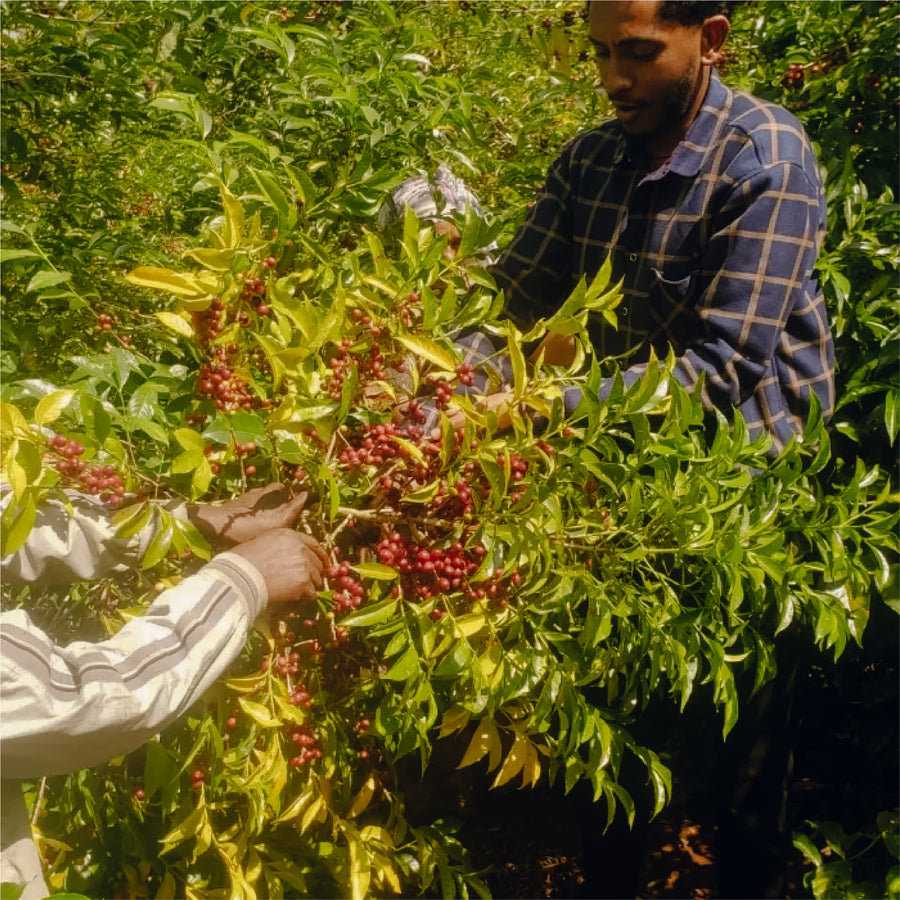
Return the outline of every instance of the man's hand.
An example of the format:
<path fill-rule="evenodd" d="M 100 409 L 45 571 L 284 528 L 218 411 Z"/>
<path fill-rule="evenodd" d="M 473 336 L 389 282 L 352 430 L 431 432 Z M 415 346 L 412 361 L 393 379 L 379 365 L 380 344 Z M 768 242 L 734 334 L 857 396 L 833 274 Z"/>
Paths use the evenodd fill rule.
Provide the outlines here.
<path fill-rule="evenodd" d="M 274 528 L 286 528 L 293 524 L 302 510 L 308 494 L 303 493 L 293 497 L 285 486 L 279 483 L 273 483 L 264 487 L 251 489 L 241 496 L 231 500 L 208 504 L 196 504 L 188 507 L 188 518 L 208 541 L 229 546 L 251 540 Z"/>
<path fill-rule="evenodd" d="M 266 584 L 269 604 L 288 603 L 303 599 L 314 599 L 317 592 L 323 585 L 323 570 L 328 564 L 328 559 L 324 551 L 314 538 L 287 528 L 276 528 L 256 538 L 243 542 L 230 551 L 241 556 L 250 562 L 259 572 Z"/>
<path fill-rule="evenodd" d="M 569 366 L 574 362 L 576 353 L 576 340 L 574 335 L 566 335 L 551 333 L 546 334 L 529 358 L 528 362 L 535 363 L 543 352 L 543 365 L 552 366 Z"/>

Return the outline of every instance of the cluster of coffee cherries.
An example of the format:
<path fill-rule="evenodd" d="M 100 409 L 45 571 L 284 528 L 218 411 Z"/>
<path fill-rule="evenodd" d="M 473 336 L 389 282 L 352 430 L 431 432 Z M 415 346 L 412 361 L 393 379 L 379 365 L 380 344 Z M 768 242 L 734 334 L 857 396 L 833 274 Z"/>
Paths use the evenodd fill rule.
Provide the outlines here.
<path fill-rule="evenodd" d="M 302 748 L 301 752 L 290 759 L 290 765 L 294 767 L 302 767 L 312 760 L 321 759 L 322 751 L 318 744 L 314 729 L 311 725 L 304 725 L 292 728 L 290 736 L 293 743 Z"/>
<path fill-rule="evenodd" d="M 357 469 L 372 465 L 379 466 L 395 458 L 409 456 L 409 451 L 394 439 L 399 437 L 418 445 L 424 436 L 424 430 L 418 425 L 389 423 L 372 424 L 366 425 L 360 433 L 351 434 L 348 439 L 351 443 L 338 454 L 338 463 L 350 469 Z"/>
<path fill-rule="evenodd" d="M 783 86 L 792 88 L 802 86 L 805 76 L 805 66 L 800 63 L 791 63 L 788 68 L 782 80 Z"/>
<path fill-rule="evenodd" d="M 434 382 L 434 393 L 436 406 L 440 409 L 444 409 L 448 406 L 449 402 L 453 395 L 454 389 L 449 382 L 444 379 L 439 379 Z"/>
<path fill-rule="evenodd" d="M 333 589 L 332 598 L 335 614 L 359 608 L 364 601 L 365 590 L 361 581 L 353 575 L 350 563 L 343 561 L 334 564 L 326 568 L 325 575 L 332 584 Z"/>
<path fill-rule="evenodd" d="M 406 328 L 413 328 L 413 319 L 421 315 L 421 295 L 417 292 L 411 292 L 408 296 L 400 305 L 400 314 L 402 322 Z"/>
<path fill-rule="evenodd" d="M 274 668 L 283 676 L 296 674 L 299 670 L 299 666 L 300 654 L 296 651 L 286 652 L 282 655 L 276 655 L 273 660 Z"/>
<path fill-rule="evenodd" d="M 96 317 L 96 322 L 93 330 L 95 334 L 103 332 L 111 332 L 118 321 L 114 315 L 107 313 L 99 313 Z"/>
<path fill-rule="evenodd" d="M 506 586 L 502 577 L 494 576 L 472 585 L 469 580 L 482 564 L 487 553 L 485 546 L 479 542 L 467 549 L 459 539 L 447 547 L 425 546 L 408 538 L 399 532 L 395 531 L 384 536 L 375 547 L 382 563 L 398 570 L 401 582 L 392 588 L 392 597 L 427 600 L 436 596 L 459 592 L 472 601 L 486 599 L 497 601 L 498 605 L 506 606 Z M 445 613 L 437 608 L 432 618 L 439 618 Z"/>
<path fill-rule="evenodd" d="M 474 368 L 471 364 L 463 362 L 457 365 L 455 371 L 460 385 L 467 386 L 474 386 Z"/>
<path fill-rule="evenodd" d="M 48 438 L 47 444 L 55 458 L 53 465 L 56 470 L 69 484 L 86 493 L 99 496 L 102 501 L 114 509 L 122 505 L 125 486 L 116 466 L 109 464 L 101 466 L 97 465 L 89 467 L 85 461 L 79 458 L 84 454 L 85 448 L 77 440 L 71 440 L 60 434 L 54 434 Z"/>
<path fill-rule="evenodd" d="M 346 372 L 356 370 L 361 384 L 371 381 L 383 381 L 387 375 L 385 359 L 379 347 L 373 343 L 365 359 L 349 351 L 354 345 L 354 339 L 345 336 L 338 346 L 338 355 L 329 360 L 332 372 L 327 385 L 328 395 L 333 401 L 337 402 L 341 400 Z"/>
<path fill-rule="evenodd" d="M 313 699 L 307 687 L 302 684 L 298 684 L 293 687 L 289 696 L 289 702 L 295 706 L 301 706 L 309 710 L 313 705 Z"/>
<path fill-rule="evenodd" d="M 447 480 L 442 479 L 438 485 L 437 492 L 427 507 L 429 516 L 439 516 L 450 519 L 471 516 L 475 510 L 475 492 L 484 500 L 491 494 L 491 486 L 478 463 L 472 459 L 464 464 L 462 474 L 452 483 L 452 488 Z M 508 494 L 512 503 L 518 503 L 524 496 L 524 482 L 530 465 L 519 453 L 512 453 L 509 458 L 510 472 L 510 482 Z M 502 454 L 497 457 L 497 463 L 502 469 L 506 463 L 506 457 Z"/>
<path fill-rule="evenodd" d="M 330 360 L 330 365 L 332 369 L 332 375 L 328 383 L 328 392 L 331 399 L 337 403 L 341 400 L 345 375 L 345 371 L 352 365 L 358 364 L 356 357 L 351 357 L 349 351 L 354 342 L 351 338 L 343 338 L 339 346 L 339 355 Z"/>
<path fill-rule="evenodd" d="M 430 515 L 441 515 L 447 518 L 471 515 L 474 511 L 474 507 L 472 487 L 465 478 L 459 478 L 454 482 L 452 492 L 447 481 L 443 480 L 439 483 L 437 493 L 429 505 L 428 510 Z M 474 468 L 474 462 L 466 465 L 470 465 Z M 481 494 L 485 494 L 483 486 Z"/>
<path fill-rule="evenodd" d="M 216 408 L 225 411 L 250 410 L 253 406 L 253 397 L 246 382 L 233 371 L 228 361 L 228 347 L 215 346 L 211 360 L 202 366 L 199 372 L 197 385 L 198 393 L 201 398 L 211 398 Z"/>
<path fill-rule="evenodd" d="M 513 453 L 509 456 L 510 476 L 512 481 L 516 482 L 520 482 L 524 480 L 529 468 L 529 463 L 519 453 Z M 503 468 L 506 463 L 506 457 L 503 453 L 497 456 L 497 464 Z"/>
<path fill-rule="evenodd" d="M 202 311 L 196 311 L 192 313 L 192 321 L 195 334 L 200 345 L 207 346 L 209 342 L 215 340 L 224 329 L 222 318 L 226 306 L 221 299 L 217 298 L 211 302 L 209 307 Z"/>

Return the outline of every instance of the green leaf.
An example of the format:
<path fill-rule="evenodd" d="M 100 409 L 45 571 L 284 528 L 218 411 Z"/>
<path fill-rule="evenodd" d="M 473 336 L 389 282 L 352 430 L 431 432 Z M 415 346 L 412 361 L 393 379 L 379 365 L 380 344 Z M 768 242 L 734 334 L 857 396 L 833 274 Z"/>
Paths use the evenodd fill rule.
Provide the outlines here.
<path fill-rule="evenodd" d="M 36 504 L 33 496 L 30 491 L 23 504 L 19 505 L 11 503 L 4 511 L 0 522 L 2 526 L 2 555 L 5 556 L 17 552 L 24 544 L 34 525 L 36 518 Z"/>
<path fill-rule="evenodd" d="M 164 526 L 160 527 L 148 546 L 142 561 L 142 567 L 145 569 L 150 569 L 159 563 L 165 556 L 168 552 L 172 544 L 173 528 L 169 521 Z"/>
<path fill-rule="evenodd" d="M 375 562 L 364 562 L 350 567 L 364 578 L 368 578 L 391 581 L 396 579 L 400 575 L 396 570 L 386 565 Z"/>
<path fill-rule="evenodd" d="M 806 858 L 817 866 L 822 866 L 822 858 L 819 850 L 808 836 L 802 833 L 794 832 L 792 836 L 792 843 Z"/>
<path fill-rule="evenodd" d="M 116 537 L 125 540 L 137 534 L 149 521 L 154 512 L 154 507 L 148 502 L 144 502 L 125 507 L 117 511 L 110 522 L 116 530 Z"/>
<path fill-rule="evenodd" d="M 2 248 L 0 251 L 0 263 L 5 262 L 9 262 L 21 259 L 43 259 L 39 254 L 30 250 L 7 248 Z"/>
<path fill-rule="evenodd" d="M 289 228 L 296 219 L 296 215 L 287 197 L 276 180 L 269 173 L 249 167 L 248 170 L 263 194 L 276 211 L 279 218 L 280 227 Z"/>
<path fill-rule="evenodd" d="M 177 777 L 179 766 L 167 749 L 164 748 L 158 739 L 154 738 L 146 744 L 146 753 L 143 780 L 143 787 L 148 797 L 152 797 L 171 783 Z"/>
<path fill-rule="evenodd" d="M 405 681 L 411 678 L 419 672 L 419 665 L 418 654 L 413 646 L 408 646 L 406 650 L 383 677 L 389 680 L 401 681 Z"/>
<path fill-rule="evenodd" d="M 206 458 L 203 452 L 198 450 L 188 450 L 178 455 L 172 462 L 171 467 L 172 474 L 182 474 L 193 473 L 202 463 L 207 462 Z"/>
<path fill-rule="evenodd" d="M 353 612 L 341 619 L 340 624 L 345 627 L 359 627 L 380 624 L 394 618 L 396 614 L 399 600 L 395 599 L 388 599 L 366 606 L 362 609 Z"/>
<path fill-rule="evenodd" d="M 174 431 L 172 435 L 181 447 L 188 451 L 198 451 L 202 454 L 205 447 L 205 442 L 203 437 L 197 432 L 189 428 L 179 428 Z"/>
<path fill-rule="evenodd" d="M 71 273 L 54 271 L 43 270 L 36 273 L 30 281 L 25 292 L 38 292 L 42 290 L 65 282 L 71 279 Z"/>

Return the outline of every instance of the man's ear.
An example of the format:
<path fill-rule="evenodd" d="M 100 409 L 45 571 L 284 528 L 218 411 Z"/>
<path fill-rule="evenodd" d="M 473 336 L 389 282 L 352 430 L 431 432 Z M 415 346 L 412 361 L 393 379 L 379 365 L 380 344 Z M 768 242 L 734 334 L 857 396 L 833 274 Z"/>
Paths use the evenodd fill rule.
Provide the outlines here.
<path fill-rule="evenodd" d="M 730 29 L 730 21 L 725 15 L 718 15 L 707 18 L 701 25 L 701 64 L 709 66 L 715 65 L 719 61 L 722 49 Z"/>

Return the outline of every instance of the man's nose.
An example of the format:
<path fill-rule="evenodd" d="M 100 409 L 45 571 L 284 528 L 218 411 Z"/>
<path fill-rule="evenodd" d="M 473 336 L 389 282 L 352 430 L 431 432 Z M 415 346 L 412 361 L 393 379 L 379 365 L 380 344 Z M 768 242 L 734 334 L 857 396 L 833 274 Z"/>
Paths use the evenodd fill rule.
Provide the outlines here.
<path fill-rule="evenodd" d="M 613 53 L 601 74 L 601 80 L 606 91 L 612 98 L 632 90 L 634 81 L 630 66 L 617 59 Z"/>

